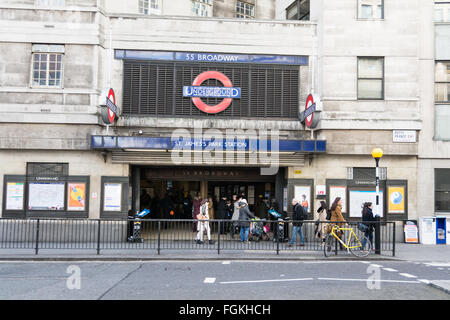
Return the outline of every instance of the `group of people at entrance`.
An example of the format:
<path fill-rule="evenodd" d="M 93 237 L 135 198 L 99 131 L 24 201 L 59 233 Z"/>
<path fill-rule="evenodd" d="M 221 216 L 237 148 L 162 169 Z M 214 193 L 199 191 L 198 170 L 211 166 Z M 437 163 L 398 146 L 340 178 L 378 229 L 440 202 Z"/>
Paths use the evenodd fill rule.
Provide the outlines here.
<path fill-rule="evenodd" d="M 221 220 L 230 220 L 229 223 L 224 222 L 220 224 L 219 231 L 220 234 L 225 234 L 229 232 L 232 238 L 239 232 L 241 242 L 247 243 L 249 235 L 250 221 L 255 218 L 255 214 L 251 212 L 245 194 L 243 193 L 239 195 L 234 195 L 231 199 L 224 196 L 221 197 L 217 207 L 217 216 L 214 218 Z M 193 204 L 192 217 L 194 220 L 193 227 L 193 231 L 197 232 L 196 241 L 199 245 L 205 243 L 204 238 L 205 232 L 208 244 L 215 244 L 211 237 L 211 233 L 209 221 L 213 219 L 210 213 L 213 208 L 211 204 L 212 198 L 202 199 L 199 193 L 194 197 Z M 263 199 L 262 203 L 258 207 L 258 212 L 265 218 L 268 210 L 272 209 L 276 206 L 276 202 L 272 200 L 272 206 L 270 206 L 267 199 Z"/>

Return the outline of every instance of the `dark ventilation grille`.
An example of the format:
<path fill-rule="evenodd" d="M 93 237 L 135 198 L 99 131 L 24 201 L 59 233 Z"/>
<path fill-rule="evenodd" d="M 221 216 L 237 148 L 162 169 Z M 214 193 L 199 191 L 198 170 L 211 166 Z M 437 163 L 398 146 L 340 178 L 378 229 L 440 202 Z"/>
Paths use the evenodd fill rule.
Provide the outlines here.
<path fill-rule="evenodd" d="M 220 64 L 220 65 L 176 63 L 143 62 L 138 61 L 124 61 L 123 95 L 123 115 L 175 116 L 192 117 L 275 118 L 297 119 L 299 102 L 299 66 L 293 66 L 235 65 Z M 234 87 L 241 87 L 241 99 L 234 99 L 230 107 L 218 114 L 206 114 L 195 107 L 189 97 L 183 97 L 183 86 L 192 85 L 193 80 L 202 72 L 215 70 L 224 73 L 231 81 Z M 223 99 L 213 98 L 201 98 L 207 105 L 214 105 L 220 103 Z M 204 86 L 223 86 L 219 81 L 212 79 L 203 82 Z"/>
<path fill-rule="evenodd" d="M 68 163 L 27 163 L 27 176 L 40 177 L 55 177 L 68 176 Z"/>

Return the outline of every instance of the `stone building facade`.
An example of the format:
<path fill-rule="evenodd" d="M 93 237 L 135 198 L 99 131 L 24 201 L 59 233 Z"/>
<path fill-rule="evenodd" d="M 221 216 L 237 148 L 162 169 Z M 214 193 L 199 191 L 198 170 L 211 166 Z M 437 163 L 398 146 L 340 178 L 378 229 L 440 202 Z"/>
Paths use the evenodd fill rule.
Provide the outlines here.
<path fill-rule="evenodd" d="M 345 215 L 351 220 L 359 220 L 361 200 L 371 201 L 374 197 L 375 169 L 370 150 L 380 146 L 385 153 L 380 162 L 383 219 L 399 221 L 432 214 L 429 174 L 437 167 L 450 168 L 447 142 L 433 140 L 434 72 L 434 33 L 438 26 L 433 24 L 434 1 L 386 0 L 373 1 L 341 0 L 300 1 L 303 20 L 288 20 L 286 11 L 295 1 L 243 1 L 249 20 L 238 16 L 239 1 L 159 1 L 154 2 L 77 0 L 53 1 L 2 1 L 0 44 L 0 151 L 3 164 L 0 171 L 3 177 L 1 205 L 3 217 L 122 217 L 141 208 L 140 193 L 144 189 L 155 197 L 173 189 L 213 196 L 245 192 L 255 206 L 262 197 L 276 198 L 282 211 L 290 212 L 290 198 L 306 195 L 311 219 L 319 202 L 318 193 L 323 191 L 329 203 L 338 195 L 345 199 Z M 209 149 L 192 147 L 192 162 L 175 165 L 172 135 L 177 128 L 195 138 L 200 129 L 225 135 L 227 130 L 243 130 L 248 144 L 255 133 L 257 162 L 250 162 L 251 150 L 245 149 L 245 162 L 220 162 L 205 158 Z M 206 71 L 217 71 L 229 77 L 240 93 L 221 114 L 208 114 L 198 109 L 191 97 L 183 96 L 184 87 L 195 86 L 194 78 Z M 263 157 L 261 129 L 267 130 L 268 140 L 279 138 L 278 169 L 273 176 L 264 176 L 256 169 L 268 166 Z M 104 89 L 114 88 L 114 102 L 119 110 L 117 120 L 106 126 L 101 115 Z M 299 120 L 311 93 L 318 109 L 312 116 L 319 120 L 314 129 Z M 219 104 L 224 97 L 202 97 L 206 105 Z M 194 10 L 196 2 L 208 5 L 206 17 Z M 222 86 L 216 78 L 205 80 L 209 87 Z M 204 157 L 196 162 L 195 151 Z M 71 200 L 74 196 L 83 199 L 77 203 Z M 395 204 L 388 199 L 397 195 Z M 210 146 L 203 135 L 201 142 Z"/>

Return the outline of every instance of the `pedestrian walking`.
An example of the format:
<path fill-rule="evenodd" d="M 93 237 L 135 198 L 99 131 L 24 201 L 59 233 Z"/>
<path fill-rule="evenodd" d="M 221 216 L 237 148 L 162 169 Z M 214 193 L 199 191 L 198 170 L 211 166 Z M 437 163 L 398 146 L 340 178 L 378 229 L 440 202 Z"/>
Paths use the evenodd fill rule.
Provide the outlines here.
<path fill-rule="evenodd" d="M 242 199 L 242 195 L 238 198 L 237 199 L 237 195 L 233 195 L 233 201 L 234 199 L 233 208 L 233 212 L 232 219 L 231 217 L 232 223 L 230 233 L 232 238 L 234 238 L 234 236 L 238 227 L 239 213 L 240 206 L 239 204 Z"/>
<path fill-rule="evenodd" d="M 200 208 L 199 213 L 197 216 L 198 223 L 197 224 L 197 228 L 198 232 L 197 233 L 196 240 L 197 244 L 202 244 L 204 243 L 203 238 L 204 232 L 206 231 L 209 244 L 214 244 L 214 241 L 211 240 L 210 228 L 209 223 L 209 215 L 208 210 L 209 212 L 208 204 L 209 200 L 207 199 L 203 199 L 205 200 L 202 200 Z"/>
<path fill-rule="evenodd" d="M 240 241 L 245 243 L 248 242 L 248 236 L 250 224 L 250 220 L 256 216 L 249 210 L 249 209 L 247 201 L 245 199 L 241 199 L 239 203 L 240 208 L 239 209 L 239 221 L 238 223 L 240 227 Z"/>
<path fill-rule="evenodd" d="M 202 198 L 200 194 L 200 193 L 197 193 L 193 201 L 193 207 L 192 218 L 194 219 L 193 228 L 193 232 L 197 232 L 197 221 L 195 221 L 197 218 L 198 213 L 199 215 Z"/>
<path fill-rule="evenodd" d="M 297 236 L 297 232 L 300 236 L 300 242 L 299 246 L 304 246 L 305 242 L 305 240 L 303 230 L 303 223 L 302 221 L 306 219 L 307 215 L 305 209 L 297 199 L 293 199 L 292 201 L 293 211 L 293 217 L 292 215 L 293 223 L 293 227 L 292 236 L 290 242 L 288 243 L 288 247 L 292 247 L 293 246 Z"/>
<path fill-rule="evenodd" d="M 315 235 L 316 237 L 317 238 L 321 240 L 321 244 L 324 242 L 326 234 L 327 224 L 326 222 L 329 209 L 325 201 L 321 200 L 323 201 L 320 201 L 321 206 L 317 209 L 318 217 L 317 221 L 316 219 L 317 226 Z"/>
<path fill-rule="evenodd" d="M 368 237 L 363 239 L 362 245 L 362 249 L 364 249 L 366 244 L 367 239 L 368 238 L 371 243 L 373 244 L 373 239 L 374 223 L 372 222 L 376 221 L 376 220 L 373 213 L 373 205 L 371 202 L 367 202 L 363 204 L 362 215 L 362 224 L 366 226 L 367 227 L 364 232 L 364 236 Z"/>
<path fill-rule="evenodd" d="M 215 219 L 214 202 L 212 197 L 210 196 L 208 196 L 208 207 L 209 211 L 208 211 L 210 219 L 213 220 Z"/>
<path fill-rule="evenodd" d="M 340 197 L 336 197 L 330 209 L 331 211 L 331 217 L 330 221 L 341 227 L 346 223 L 346 222 L 342 214 L 342 200 Z M 342 231 L 338 231 L 337 235 L 343 242 L 343 235 Z M 327 231 L 330 232 L 333 225 L 334 224 L 329 224 L 328 229 Z M 343 249 L 342 244 L 339 241 L 339 244 L 342 251 Z"/>

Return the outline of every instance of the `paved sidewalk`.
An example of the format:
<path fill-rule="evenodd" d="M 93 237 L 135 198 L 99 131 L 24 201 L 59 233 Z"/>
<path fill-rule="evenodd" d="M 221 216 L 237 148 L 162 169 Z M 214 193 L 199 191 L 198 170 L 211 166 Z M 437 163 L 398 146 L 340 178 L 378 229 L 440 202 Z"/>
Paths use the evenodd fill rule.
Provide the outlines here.
<path fill-rule="evenodd" d="M 0 249 L 0 260 L 71 260 L 107 260 L 111 261 L 142 260 L 298 260 L 332 260 L 359 259 L 345 251 L 339 251 L 338 255 L 329 257 L 325 257 L 322 251 L 292 250 L 280 250 L 279 254 L 272 250 L 221 249 L 220 254 L 214 249 L 195 250 L 191 249 L 161 249 L 159 256 L 156 249 L 123 249 L 119 250 L 113 249 L 102 249 L 99 255 L 96 254 L 96 250 L 78 249 L 40 249 L 38 255 L 31 249 Z M 396 255 L 393 257 L 390 251 L 382 252 L 381 255 L 372 254 L 364 259 L 379 260 L 388 260 L 442 262 L 450 262 L 450 245 L 428 245 L 396 243 Z"/>

